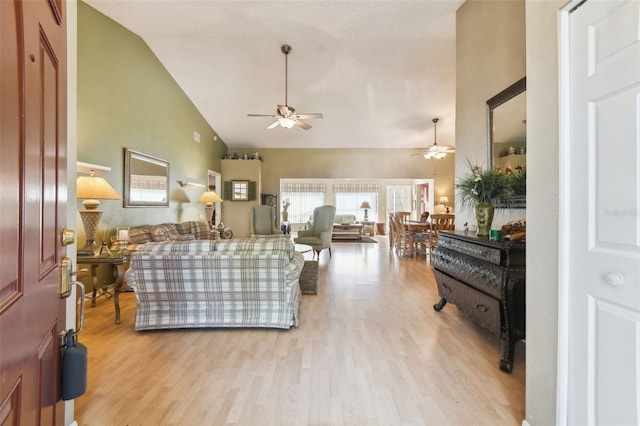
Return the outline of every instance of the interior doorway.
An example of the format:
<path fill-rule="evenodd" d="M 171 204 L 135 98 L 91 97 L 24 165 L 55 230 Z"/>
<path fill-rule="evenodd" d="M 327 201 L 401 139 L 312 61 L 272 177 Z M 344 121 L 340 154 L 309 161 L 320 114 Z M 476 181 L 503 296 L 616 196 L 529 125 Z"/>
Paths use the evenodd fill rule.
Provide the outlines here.
<path fill-rule="evenodd" d="M 216 194 L 221 195 L 222 191 L 222 182 L 221 173 L 212 170 L 208 170 L 208 190 L 216 192 Z M 211 218 L 208 218 L 211 222 L 214 227 L 218 225 L 221 220 L 222 214 L 221 210 L 222 202 L 218 202 L 214 204 L 213 213 Z"/>

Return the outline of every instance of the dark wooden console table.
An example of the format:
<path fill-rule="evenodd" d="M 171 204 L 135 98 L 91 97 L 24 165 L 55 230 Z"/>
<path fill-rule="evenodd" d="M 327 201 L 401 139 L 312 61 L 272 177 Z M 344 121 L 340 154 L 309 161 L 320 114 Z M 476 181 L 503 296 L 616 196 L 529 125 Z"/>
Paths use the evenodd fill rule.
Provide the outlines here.
<path fill-rule="evenodd" d="M 478 237 L 474 234 L 461 231 L 441 231 L 438 235 L 438 247 L 433 251 L 432 259 L 440 300 L 433 308 L 437 311 L 441 311 L 448 302 L 456 305 L 463 313 L 500 338 L 501 346 L 500 369 L 506 372 L 512 371 L 515 345 L 517 341 L 525 338 L 525 257 L 526 246 L 524 242 L 503 241 L 499 242 L 490 241 L 487 237 Z"/>

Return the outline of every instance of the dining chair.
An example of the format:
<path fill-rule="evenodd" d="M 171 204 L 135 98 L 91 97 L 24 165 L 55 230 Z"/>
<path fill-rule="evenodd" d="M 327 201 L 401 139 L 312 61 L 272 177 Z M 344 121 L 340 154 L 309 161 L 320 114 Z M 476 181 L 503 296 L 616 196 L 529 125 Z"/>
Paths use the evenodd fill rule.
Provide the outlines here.
<path fill-rule="evenodd" d="M 429 253 L 429 260 L 431 263 L 431 257 L 433 249 L 437 247 L 438 241 L 438 232 L 442 230 L 455 230 L 455 214 L 439 213 L 441 214 L 433 214 L 430 216 L 431 222 L 429 233 L 427 240 L 427 247 L 425 248 Z"/>
<path fill-rule="evenodd" d="M 396 254 L 405 256 L 411 253 L 410 241 L 410 237 L 409 233 L 401 216 L 396 214 L 395 216 L 394 214 L 395 233 L 394 237 Z"/>

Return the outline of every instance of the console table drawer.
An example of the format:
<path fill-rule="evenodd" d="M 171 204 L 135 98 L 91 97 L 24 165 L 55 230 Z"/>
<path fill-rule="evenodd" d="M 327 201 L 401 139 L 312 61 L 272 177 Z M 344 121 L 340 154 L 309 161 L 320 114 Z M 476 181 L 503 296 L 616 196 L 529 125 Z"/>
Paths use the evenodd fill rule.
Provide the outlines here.
<path fill-rule="evenodd" d="M 454 251 L 476 258 L 498 265 L 504 264 L 504 251 L 497 247 L 492 247 L 449 237 L 444 232 L 439 234 L 438 245 L 440 247 L 447 248 Z"/>
<path fill-rule="evenodd" d="M 500 304 L 499 300 L 493 298 L 464 284 L 449 276 L 439 271 L 433 270 L 438 284 L 438 289 L 440 297 L 446 298 L 447 302 L 455 304 L 464 314 L 471 318 L 479 325 L 489 330 L 490 332 L 499 337 L 501 324 Z"/>
<path fill-rule="evenodd" d="M 433 251 L 432 260 L 434 268 L 447 274 L 466 284 L 471 286 L 498 299 L 502 299 L 502 287 L 504 270 L 501 266 L 488 262 L 483 261 L 470 256 L 462 255 L 458 252 L 453 251 L 443 247 L 439 247 Z"/>

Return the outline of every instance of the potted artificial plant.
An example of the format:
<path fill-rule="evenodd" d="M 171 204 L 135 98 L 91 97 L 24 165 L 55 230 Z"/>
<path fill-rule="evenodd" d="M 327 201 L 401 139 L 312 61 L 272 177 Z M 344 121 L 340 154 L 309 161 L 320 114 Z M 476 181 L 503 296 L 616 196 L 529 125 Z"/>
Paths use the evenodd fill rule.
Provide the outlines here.
<path fill-rule="evenodd" d="M 477 235 L 482 236 L 488 236 L 490 232 L 495 208 L 492 201 L 510 195 L 511 187 L 508 176 L 502 171 L 495 169 L 490 169 L 484 170 L 480 167 L 472 164 L 468 161 L 470 172 L 459 178 L 456 188 L 462 208 L 476 211 L 475 212 L 478 228 Z"/>

